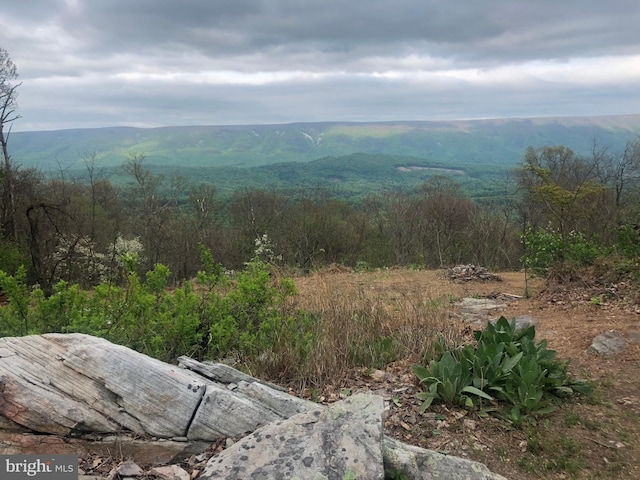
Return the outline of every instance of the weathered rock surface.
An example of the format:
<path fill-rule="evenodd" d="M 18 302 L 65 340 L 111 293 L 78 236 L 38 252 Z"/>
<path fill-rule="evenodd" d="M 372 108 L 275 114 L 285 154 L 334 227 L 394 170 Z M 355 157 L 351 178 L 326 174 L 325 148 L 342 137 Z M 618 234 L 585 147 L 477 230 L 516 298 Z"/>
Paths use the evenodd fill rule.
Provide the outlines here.
<path fill-rule="evenodd" d="M 385 436 L 383 441 L 384 459 L 385 470 L 390 473 L 397 472 L 402 472 L 407 478 L 415 480 L 506 480 L 505 478 L 490 471 L 485 465 L 461 458 L 444 455 L 437 452 L 405 444 L 399 441 Z"/>
<path fill-rule="evenodd" d="M 492 314 L 497 311 L 503 310 L 507 307 L 506 303 L 497 301 L 495 299 L 485 298 L 464 298 L 456 304 L 460 309 L 460 313 L 464 315 L 486 316 Z"/>
<path fill-rule="evenodd" d="M 517 316 L 507 320 L 511 321 L 515 321 L 515 332 L 519 332 L 531 326 L 535 327 L 537 325 L 537 321 L 532 317 L 528 315 Z M 498 319 L 493 319 L 495 320 L 490 320 L 491 323 L 496 323 Z"/>
<path fill-rule="evenodd" d="M 193 420 L 186 436 L 191 439 L 203 440 L 235 435 L 246 432 L 251 432 L 257 427 L 274 421 L 282 417 L 265 407 L 240 394 L 215 385 L 208 385 L 200 406 L 195 413 Z"/>
<path fill-rule="evenodd" d="M 626 341 L 622 333 L 614 331 L 609 331 L 594 338 L 587 352 L 604 355 L 612 355 L 621 352 L 626 345 Z"/>
<path fill-rule="evenodd" d="M 384 406 L 382 397 L 370 394 L 358 394 L 341 402 L 262 427 L 221 453 L 211 458 L 199 478 L 203 480 L 249 478 L 282 479 L 286 478 L 333 479 L 355 478 L 378 479 L 385 478 L 385 472 L 390 475 L 404 474 L 408 479 L 427 480 L 506 480 L 501 476 L 493 473 L 485 466 L 479 463 L 407 445 L 399 441 L 383 435 L 383 422 Z"/>
<path fill-rule="evenodd" d="M 478 328 L 484 328 L 489 323 L 495 323 L 499 319 L 503 312 L 508 306 L 508 302 L 522 298 L 516 295 L 501 294 L 499 298 L 464 298 L 455 304 L 458 310 L 458 314 L 453 313 L 452 316 L 458 316 L 466 323 L 471 324 Z M 537 322 L 533 317 L 526 315 L 522 315 L 513 318 L 515 325 L 516 332 L 519 332 L 531 326 L 536 326 Z M 511 322 L 512 318 L 507 319 Z"/>
<path fill-rule="evenodd" d="M 283 479 L 287 478 L 322 479 L 364 478 L 373 480 L 384 478 L 382 446 L 383 435 L 382 426 L 383 401 L 381 397 L 368 394 L 359 394 L 325 408 L 297 415 L 289 419 L 262 427 L 210 460 L 200 478 L 204 480 L 242 478 Z"/>
<path fill-rule="evenodd" d="M 219 437 L 235 437 L 254 432 L 209 460 L 199 478 L 384 478 L 385 470 L 402 472 L 410 479 L 443 479 L 496 480 L 502 478 L 489 472 L 483 465 L 406 445 L 383 435 L 384 402 L 382 397 L 370 394 L 359 394 L 326 407 L 289 395 L 280 388 L 247 376 L 225 365 L 199 362 L 183 357 L 179 366 L 170 365 L 101 339 L 81 334 L 48 334 L 39 336 L 0 339 L 0 454 L 75 453 L 84 457 L 90 454 L 110 456 L 114 452 L 140 464 L 160 466 L 203 454 Z M 154 472 L 169 476 L 185 476 L 176 465 Z"/>
<path fill-rule="evenodd" d="M 254 383 L 263 385 L 274 390 L 286 391 L 285 389 L 277 385 L 257 379 L 235 369 L 225 364 L 209 362 L 200 362 L 185 356 L 178 357 L 178 366 L 194 371 L 207 378 L 214 381 L 225 384 L 237 384 L 241 382 L 250 383 Z"/>
<path fill-rule="evenodd" d="M 85 435 L 133 434 L 167 439 L 210 440 L 222 436 L 233 436 L 252 431 L 259 426 L 306 410 L 313 404 L 262 384 L 252 385 L 256 380 L 239 372 L 232 378 L 242 386 L 233 385 L 233 392 L 223 383 L 215 381 L 189 369 L 167 364 L 105 340 L 82 334 L 48 334 L 36 336 L 0 338 L 0 382 L 2 389 L 0 400 L 0 427 L 5 435 L 9 432 L 26 432 L 76 438 Z M 229 372 L 226 366 L 206 365 L 190 360 L 188 367 L 201 370 L 211 369 Z M 19 448 L 13 443 L 12 450 Z"/>

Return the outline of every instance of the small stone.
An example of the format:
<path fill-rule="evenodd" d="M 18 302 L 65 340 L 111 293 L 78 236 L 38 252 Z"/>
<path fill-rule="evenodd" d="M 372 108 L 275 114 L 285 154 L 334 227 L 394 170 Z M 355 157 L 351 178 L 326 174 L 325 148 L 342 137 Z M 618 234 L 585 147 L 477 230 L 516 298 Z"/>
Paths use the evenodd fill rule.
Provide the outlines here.
<path fill-rule="evenodd" d="M 148 473 L 155 476 L 159 477 L 165 480 L 190 480 L 190 476 L 188 472 L 187 472 L 178 465 L 171 465 L 169 466 L 157 467 L 150 469 Z"/>
<path fill-rule="evenodd" d="M 465 430 L 470 430 L 472 431 L 476 429 L 477 423 L 476 421 L 469 419 L 464 419 L 463 422 L 463 426 Z"/>
<path fill-rule="evenodd" d="M 620 332 L 610 331 L 594 338 L 592 343 L 588 349 L 588 352 L 609 356 L 622 351 L 626 344 L 626 342 L 623 336 Z"/>
<path fill-rule="evenodd" d="M 142 469 L 136 463 L 132 462 L 126 462 L 116 467 L 116 473 L 122 477 L 133 477 L 142 475 L 144 473 Z"/>

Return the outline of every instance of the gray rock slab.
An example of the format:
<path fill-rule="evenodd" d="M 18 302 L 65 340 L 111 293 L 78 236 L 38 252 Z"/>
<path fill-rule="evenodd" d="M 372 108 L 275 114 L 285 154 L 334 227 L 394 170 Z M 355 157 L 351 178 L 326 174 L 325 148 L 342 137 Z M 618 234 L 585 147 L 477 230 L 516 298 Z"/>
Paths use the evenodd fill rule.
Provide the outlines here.
<path fill-rule="evenodd" d="M 258 379 L 239 371 L 228 365 L 220 363 L 208 362 L 200 362 L 189 357 L 185 356 L 180 356 L 177 363 L 180 367 L 191 370 L 211 380 L 225 384 L 237 384 L 243 381 L 249 383 L 258 383 L 275 390 L 286 391 L 283 387 Z"/>
<path fill-rule="evenodd" d="M 318 405 L 313 402 L 306 400 L 300 398 L 281 391 L 272 389 L 260 383 L 254 382 L 249 383 L 242 381 L 238 383 L 237 390 L 241 393 L 273 411 L 282 418 L 288 418 L 299 413 L 303 413 L 317 408 Z"/>
<path fill-rule="evenodd" d="M 241 394 L 232 391 L 220 386 L 212 384 L 207 386 L 205 394 L 195 414 L 186 437 L 191 440 L 200 440 L 213 439 L 225 436 L 233 436 L 253 431 L 260 426 L 282 418 L 276 413 L 257 402 Z"/>
<path fill-rule="evenodd" d="M 506 308 L 506 304 L 498 302 L 492 299 L 483 298 L 475 299 L 477 298 L 462 298 L 462 300 L 456 304 L 460 308 L 460 312 L 464 314 L 487 314 L 496 310 Z"/>
<path fill-rule="evenodd" d="M 89 381 L 85 375 L 65 364 L 66 346 L 62 336 L 51 335 L 0 338 L 0 382 L 3 386 L 3 393 L 0 397 L 0 415 L 7 419 L 32 431 L 60 435 L 68 435 L 86 432 L 115 432 L 124 428 L 139 433 L 144 433 L 144 429 L 138 420 L 127 413 L 116 403 L 116 395 L 99 382 Z M 90 346 L 109 342 L 83 335 L 73 335 L 73 341 Z"/>
<path fill-rule="evenodd" d="M 327 407 L 296 415 L 286 420 L 276 422 L 261 428 L 210 459 L 199 478 L 203 480 L 252 478 L 277 479 L 293 478 L 306 479 L 337 479 L 352 478 L 376 480 L 384 478 L 382 450 L 382 418 L 384 406 L 382 397 L 369 394 L 359 394 Z"/>
<path fill-rule="evenodd" d="M 512 319 L 508 319 L 510 324 L 515 319 L 515 332 L 519 332 L 531 326 L 535 327 L 537 325 L 537 321 L 532 317 L 528 315 L 520 315 L 522 316 L 517 316 Z M 497 319 L 493 319 L 489 321 L 494 324 L 499 320 Z"/>
<path fill-rule="evenodd" d="M 206 381 L 197 374 L 152 358 L 131 349 L 87 336 L 83 341 L 74 340 L 74 335 L 58 335 L 58 341 L 67 343 L 63 363 L 70 368 L 104 386 L 114 397 L 123 410 L 138 420 L 148 434 L 165 438 L 185 436 L 194 413 L 200 403 L 206 388 Z"/>
<path fill-rule="evenodd" d="M 493 299 L 481 298 L 463 298 L 462 301 L 456 304 L 459 310 L 459 314 L 464 322 L 471 323 L 479 326 L 480 327 L 484 327 L 488 321 L 500 311 L 508 306 Z"/>
<path fill-rule="evenodd" d="M 621 352 L 626 345 L 626 342 L 622 333 L 615 331 L 611 331 L 595 337 L 587 351 L 590 353 L 600 354 L 609 356 Z"/>
<path fill-rule="evenodd" d="M 447 456 L 431 450 L 405 444 L 389 437 L 385 436 L 383 442 L 384 467 L 389 474 L 402 472 L 406 478 L 413 480 L 506 480 L 506 478 L 492 472 L 483 464 L 453 456 Z"/>
<path fill-rule="evenodd" d="M 183 357 L 183 364 L 207 373 L 206 377 L 193 370 L 159 361 L 130 349 L 93 336 L 81 334 L 47 334 L 21 337 L 0 337 L 0 383 L 2 387 L 0 398 L 0 426 L 3 432 L 34 432 L 62 437 L 76 437 L 87 434 L 100 436 L 127 432 L 166 439 L 213 440 L 221 436 L 235 436 L 255 430 L 258 426 L 314 408 L 313 404 L 221 364 L 205 364 Z M 234 387 L 212 380 L 211 376 L 221 380 L 237 382 Z"/>

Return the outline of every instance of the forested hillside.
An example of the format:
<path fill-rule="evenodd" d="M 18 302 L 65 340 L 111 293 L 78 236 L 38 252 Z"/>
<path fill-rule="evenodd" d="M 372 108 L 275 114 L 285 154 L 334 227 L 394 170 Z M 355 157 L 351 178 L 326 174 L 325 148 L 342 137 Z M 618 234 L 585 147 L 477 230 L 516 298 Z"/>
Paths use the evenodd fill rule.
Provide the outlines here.
<path fill-rule="evenodd" d="M 34 132 L 16 132 L 12 134 L 12 155 L 15 162 L 25 167 L 38 167 L 41 171 L 58 170 L 62 168 L 82 168 L 85 156 L 95 154 L 104 167 L 118 166 L 132 155 L 145 154 L 150 165 L 182 167 L 215 167 L 224 166 L 249 167 L 288 162 L 304 162 L 327 157 L 337 157 L 358 153 L 416 157 L 431 163 L 461 167 L 491 168 L 496 165 L 514 166 L 521 160 L 523 151 L 529 146 L 565 145 L 580 154 L 589 152 L 595 142 L 619 150 L 640 131 L 640 115 L 603 117 L 475 120 L 470 121 L 358 123 L 306 123 L 278 125 L 170 127 L 145 129 L 125 127 Z"/>
<path fill-rule="evenodd" d="M 592 155 L 594 150 L 606 149 L 610 154 L 621 155 L 626 145 L 640 130 L 640 116 L 485 120 L 448 122 L 334 123 L 245 126 L 171 127 L 150 129 L 114 128 L 14 133 L 11 139 L 11 152 L 13 163 L 26 169 L 34 167 L 47 176 L 71 179 L 87 183 L 91 175 L 106 179 L 116 186 L 125 186 L 132 179 L 124 165 L 133 159 L 144 159 L 144 167 L 155 176 L 164 179 L 163 185 L 206 182 L 215 186 L 218 196 L 228 199 L 238 191 L 256 189 L 275 190 L 294 198 L 319 188 L 337 198 L 359 205 L 370 193 L 408 192 L 434 176 L 443 175 L 452 178 L 470 199 L 484 203 L 504 201 L 505 181 L 521 162 L 525 148 L 564 145 L 580 155 Z"/>

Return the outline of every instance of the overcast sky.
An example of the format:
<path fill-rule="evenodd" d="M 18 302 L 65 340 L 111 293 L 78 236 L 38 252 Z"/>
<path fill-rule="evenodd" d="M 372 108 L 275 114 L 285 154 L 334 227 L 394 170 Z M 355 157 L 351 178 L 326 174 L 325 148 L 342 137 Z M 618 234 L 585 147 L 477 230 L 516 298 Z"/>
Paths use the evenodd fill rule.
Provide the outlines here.
<path fill-rule="evenodd" d="M 441 120 L 479 118 L 640 114 L 640 2 L 636 0 L 321 0 L 11 0 L 0 7 L 0 47 L 8 51 L 20 74 L 19 105 L 22 118 L 15 122 L 14 131 L 127 125 L 140 126 L 253 124 L 328 121 Z"/>

